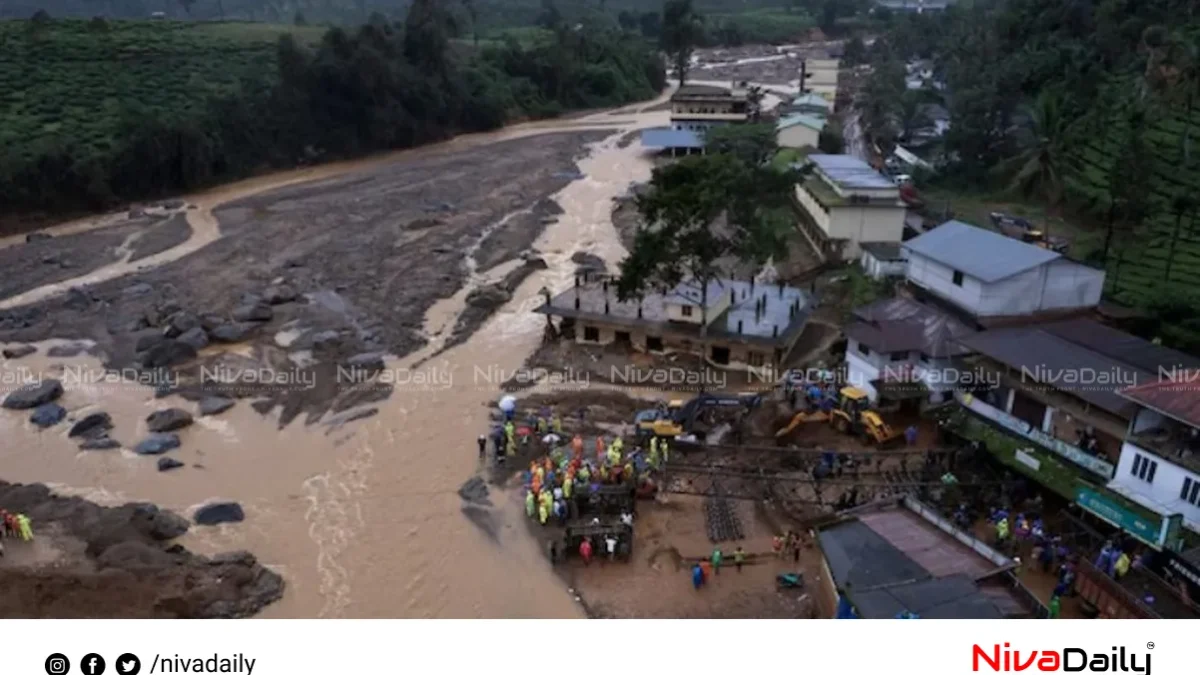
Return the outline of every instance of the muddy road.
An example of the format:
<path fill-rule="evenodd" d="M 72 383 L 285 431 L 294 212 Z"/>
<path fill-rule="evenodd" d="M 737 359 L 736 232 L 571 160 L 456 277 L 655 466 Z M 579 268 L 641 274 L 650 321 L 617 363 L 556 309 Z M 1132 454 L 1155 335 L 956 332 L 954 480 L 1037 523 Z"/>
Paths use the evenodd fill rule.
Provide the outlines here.
<path fill-rule="evenodd" d="M 651 164 L 638 143 L 621 145 L 620 138 L 632 130 L 666 123 L 659 99 L 610 114 L 606 111 L 568 121 L 531 124 L 387 156 L 257 178 L 186 198 L 187 239 L 166 227 L 165 244 L 143 256 L 106 238 L 103 260 L 73 276 L 29 281 L 0 303 L 0 344 L 38 342 L 38 353 L 1 362 L 6 390 L 32 374 L 63 378 L 67 422 L 40 431 L 21 412 L 0 411 L 5 480 L 44 483 L 105 505 L 144 500 L 187 514 L 214 498 L 240 502 L 245 522 L 192 529 L 178 541 L 200 555 L 245 548 L 288 582 L 284 598 L 264 611 L 266 617 L 576 617 L 583 613 L 556 578 L 503 490 L 494 491 L 494 507 L 465 517 L 456 490 L 480 469 L 474 439 L 488 427 L 487 408 L 540 341 L 544 318 L 533 313 L 543 288 L 556 292 L 569 287 L 580 251 L 614 262 L 625 254 L 610 218 L 612 199 L 650 175 Z M 201 348 L 201 358 L 240 359 L 281 372 L 294 363 L 293 380 L 248 387 L 235 407 L 216 416 L 201 416 L 197 401 L 145 383 L 78 377 L 131 362 L 138 337 L 162 328 L 164 314 L 183 312 L 227 322 L 248 302 L 268 306 L 270 318 L 255 322 L 244 342 Z M 193 412 L 197 422 L 180 431 L 181 447 L 170 452 L 184 467 L 160 473 L 154 460 L 127 451 L 147 434 L 146 415 L 170 406 Z M 369 353 L 381 353 L 389 397 L 354 397 L 326 410 L 349 389 L 317 364 Z M 120 449 L 81 452 L 67 434 L 71 420 L 99 410 L 109 413 Z M 70 241 L 123 226 L 118 218 L 63 225 L 43 247 L 78 250 Z M 47 355 L 51 339 L 88 340 L 99 357 Z M 491 294 L 486 314 L 446 349 L 465 310 Z M 32 255 L 28 245 L 0 241 L 0 257 Z M 500 295 L 480 290 L 516 278 Z"/>

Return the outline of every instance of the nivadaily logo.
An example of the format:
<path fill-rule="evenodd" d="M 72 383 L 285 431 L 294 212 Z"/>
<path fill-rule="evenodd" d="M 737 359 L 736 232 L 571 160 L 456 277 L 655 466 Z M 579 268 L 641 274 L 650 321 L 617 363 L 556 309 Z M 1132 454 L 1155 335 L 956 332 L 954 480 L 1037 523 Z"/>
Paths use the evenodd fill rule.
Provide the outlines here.
<path fill-rule="evenodd" d="M 976 672 L 982 671 L 1001 672 L 1019 672 L 1029 670 L 1044 672 L 1133 672 L 1151 675 L 1151 653 L 1133 654 L 1124 647 L 1113 647 L 1111 654 L 1097 652 L 1093 653 L 1081 648 L 1065 648 L 1061 650 L 1040 650 L 1022 651 L 1014 649 L 1007 642 L 986 648 L 978 644 L 973 645 L 972 656 L 972 670 Z"/>

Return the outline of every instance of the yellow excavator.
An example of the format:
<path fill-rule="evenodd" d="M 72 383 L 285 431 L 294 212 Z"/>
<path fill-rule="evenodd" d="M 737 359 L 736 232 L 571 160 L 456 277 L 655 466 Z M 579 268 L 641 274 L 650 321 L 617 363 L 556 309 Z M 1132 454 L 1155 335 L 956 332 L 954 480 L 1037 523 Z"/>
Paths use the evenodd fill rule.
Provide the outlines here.
<path fill-rule="evenodd" d="M 641 437 L 657 436 L 662 437 L 674 437 L 690 433 L 702 434 L 703 429 L 698 429 L 697 418 L 703 411 L 711 409 L 739 409 L 749 411 L 758 407 L 761 402 L 761 395 L 756 392 L 729 395 L 704 393 L 686 402 L 679 400 L 671 400 L 664 408 L 644 410 L 636 414 L 635 423 L 637 434 Z"/>
<path fill-rule="evenodd" d="M 787 426 L 776 433 L 776 438 L 782 440 L 794 433 L 800 426 L 812 422 L 828 422 L 840 432 L 865 437 L 882 448 L 893 445 L 903 437 L 901 433 L 894 431 L 871 406 L 868 393 L 856 387 L 848 386 L 840 389 L 838 406 L 828 413 L 821 411 L 803 411 L 796 414 Z"/>

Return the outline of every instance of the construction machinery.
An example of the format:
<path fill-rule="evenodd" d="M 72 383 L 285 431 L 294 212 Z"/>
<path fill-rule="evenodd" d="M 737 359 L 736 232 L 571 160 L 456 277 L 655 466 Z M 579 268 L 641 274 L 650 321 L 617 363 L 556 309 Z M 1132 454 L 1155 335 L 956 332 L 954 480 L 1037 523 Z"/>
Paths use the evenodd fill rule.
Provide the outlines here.
<path fill-rule="evenodd" d="M 635 417 L 637 432 L 640 436 L 676 437 L 686 434 L 695 434 L 700 437 L 713 425 L 717 411 L 731 410 L 739 412 L 753 410 L 761 404 L 761 395 L 756 393 L 747 393 L 730 395 L 703 393 L 685 403 L 680 400 L 673 400 L 661 409 L 640 411 Z"/>
<path fill-rule="evenodd" d="M 902 434 L 892 429 L 871 406 L 868 394 L 858 387 L 848 386 L 840 389 L 838 406 L 829 413 L 831 425 L 841 433 L 848 433 L 869 439 L 881 448 L 892 445 L 902 438 Z"/>
<path fill-rule="evenodd" d="M 815 411 L 801 411 L 795 414 L 788 425 L 776 432 L 775 438 L 782 441 L 788 439 L 806 424 L 816 422 L 830 422 L 830 414 L 817 410 Z"/>
<path fill-rule="evenodd" d="M 1047 235 L 1026 219 L 998 212 L 993 212 L 989 214 L 993 224 L 1006 236 L 1033 245 L 1060 253 L 1066 253 L 1068 246 L 1067 241 L 1061 238 Z"/>

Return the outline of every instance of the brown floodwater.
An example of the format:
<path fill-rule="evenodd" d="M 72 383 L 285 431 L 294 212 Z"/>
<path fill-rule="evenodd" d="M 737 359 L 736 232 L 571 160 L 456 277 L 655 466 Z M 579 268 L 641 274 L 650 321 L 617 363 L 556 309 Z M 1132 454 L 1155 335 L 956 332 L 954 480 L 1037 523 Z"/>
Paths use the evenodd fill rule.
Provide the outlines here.
<path fill-rule="evenodd" d="M 0 303 L 0 308 L 47 298 L 72 286 L 120 277 L 145 267 L 166 264 L 221 237 L 212 209 L 230 200 L 305 181 L 322 179 L 388 162 L 539 133 L 597 128 L 614 130 L 579 163 L 583 176 L 554 196 L 564 211 L 535 244 L 550 266 L 530 276 L 501 310 L 467 342 L 427 361 L 447 337 L 470 289 L 505 273 L 509 265 L 471 275 L 466 288 L 432 307 L 425 321 L 432 343 L 420 352 L 387 364 L 396 389 L 374 417 L 341 426 L 295 422 L 281 431 L 274 416 L 260 417 L 245 400 L 221 416 L 201 418 L 180 433 L 184 445 L 170 454 L 188 466 L 168 473 L 158 473 L 155 461 L 124 450 L 80 452 L 67 436 L 68 423 L 38 432 L 20 412 L 0 411 L 2 476 L 12 482 L 38 482 L 106 504 L 145 500 L 186 514 L 197 505 L 216 499 L 240 501 L 248 514 L 244 523 L 192 529 L 180 542 L 200 554 L 245 547 L 289 582 L 284 599 L 263 611 L 263 617 L 544 617 L 583 617 L 582 610 L 555 575 L 521 518 L 515 495 L 493 491 L 495 539 L 462 513 L 457 486 L 480 470 L 475 439 L 488 428 L 488 408 L 499 398 L 498 384 L 516 371 L 541 340 L 544 318 L 531 312 L 541 301 L 540 290 L 562 291 L 572 283 L 572 253 L 588 250 L 613 264 L 624 253 L 610 219 L 612 199 L 649 176 L 652 165 L 636 142 L 620 149 L 617 140 L 629 129 L 666 124 L 666 112 L 639 112 L 665 99 L 566 121 L 532 123 L 399 153 L 254 178 L 189 197 L 190 241 L 138 263 L 120 262 L 75 279 L 37 289 Z M 192 403 L 175 398 L 154 399 L 152 383 L 119 382 L 104 376 L 96 358 L 46 358 L 45 344 L 36 356 L 0 363 L 0 390 L 10 389 L 24 379 L 44 375 L 62 378 L 67 390 L 60 402 L 74 417 L 103 409 L 115 419 L 114 437 L 130 447 L 144 436 L 146 414 L 171 405 L 195 411 Z M 107 216 L 90 222 L 77 221 L 50 231 L 76 232 L 120 221 Z"/>

